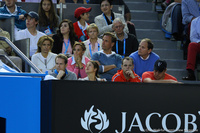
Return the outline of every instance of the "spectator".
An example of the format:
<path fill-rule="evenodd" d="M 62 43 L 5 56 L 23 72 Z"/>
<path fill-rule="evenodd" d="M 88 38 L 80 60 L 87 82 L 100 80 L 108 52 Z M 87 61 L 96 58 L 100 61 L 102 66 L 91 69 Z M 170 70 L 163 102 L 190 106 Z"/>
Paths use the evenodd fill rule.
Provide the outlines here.
<path fill-rule="evenodd" d="M 122 61 L 122 70 L 118 70 L 118 72 L 112 77 L 112 81 L 115 82 L 141 82 L 141 81 L 140 77 L 136 74 L 135 73 L 133 70 L 134 66 L 133 59 L 130 57 L 125 57 Z"/>
<path fill-rule="evenodd" d="M 20 7 L 15 4 L 16 0 L 5 0 L 5 5 L 2 7 L 0 7 L 0 19 L 4 19 L 14 17 L 15 19 L 15 32 L 17 32 L 18 31 L 26 28 L 25 18 L 24 16 L 26 13 L 26 11 L 22 10 L 21 7 Z"/>
<path fill-rule="evenodd" d="M 183 19 L 182 22 L 185 26 L 184 31 L 186 33 L 184 33 L 186 37 L 186 41 L 183 46 L 184 55 L 184 59 L 187 59 L 187 52 L 188 46 L 190 42 L 190 27 L 192 20 L 199 16 L 200 16 L 199 11 L 199 6 L 200 2 L 197 0 L 182 0 L 182 4 L 181 7 L 182 11 L 182 15 Z"/>
<path fill-rule="evenodd" d="M 99 78 L 98 74 L 99 68 L 99 66 L 97 62 L 90 60 L 87 64 L 85 70 L 87 74 L 87 77 L 83 78 L 79 78 L 79 80 L 88 81 L 86 80 L 91 81 L 106 81 L 106 79 L 103 79 Z"/>
<path fill-rule="evenodd" d="M 89 13 L 91 10 L 91 6 L 90 8 L 80 7 L 76 9 L 74 13 L 75 18 L 77 18 L 77 22 L 73 23 L 74 29 L 75 32 L 78 37 L 79 41 L 84 41 L 88 39 L 89 38 L 87 34 L 87 30 L 86 30 L 88 25 L 90 25 L 85 21 L 89 21 Z"/>
<path fill-rule="evenodd" d="M 138 45 L 138 41 L 135 35 L 134 35 L 124 32 L 124 29 L 125 25 L 120 18 L 115 18 L 115 20 L 113 22 L 113 29 L 117 38 L 116 46 L 115 44 L 113 47 L 113 51 L 114 51 L 118 54 L 122 55 L 122 57 L 128 56 L 133 52 L 137 51 L 138 47 L 139 43 Z"/>
<path fill-rule="evenodd" d="M 77 79 L 80 78 L 85 78 L 87 75 L 85 71 L 86 64 L 88 63 L 90 59 L 84 56 L 84 51 L 85 53 L 86 48 L 83 42 L 76 42 L 73 47 L 73 49 L 74 55 L 68 59 L 68 64 L 67 69 L 73 72 L 77 75 Z"/>
<path fill-rule="evenodd" d="M 147 71 L 149 72 L 144 72 L 142 76 L 142 81 L 146 83 L 179 83 L 176 78 L 166 73 L 167 69 L 167 65 L 166 61 L 162 60 L 157 60 L 154 65 L 154 70 L 153 72 Z"/>
<path fill-rule="evenodd" d="M 44 74 L 47 70 L 47 72 L 53 70 L 55 66 L 55 59 L 57 55 L 51 52 L 50 52 L 53 46 L 53 39 L 51 37 L 47 36 L 42 36 L 38 41 L 37 45 L 38 49 L 37 47 L 37 53 L 35 54 L 31 57 L 31 60 Z M 31 71 L 31 72 L 35 72 L 32 68 Z"/>
<path fill-rule="evenodd" d="M 135 73 L 139 75 L 141 78 L 142 76 L 142 74 L 147 71 L 153 71 L 154 63 L 160 58 L 156 53 L 152 52 L 153 48 L 153 44 L 150 39 L 146 38 L 142 40 L 141 41 L 139 45 L 138 49 L 139 50 L 135 52 L 130 55 L 131 59 L 132 57 L 134 61 L 134 69 L 133 69 Z"/>
<path fill-rule="evenodd" d="M 200 54 L 200 29 L 199 31 L 200 23 L 200 16 L 198 17 L 192 21 L 191 26 L 191 30 L 190 35 L 191 43 L 189 44 L 188 51 L 187 65 L 186 68 L 188 72 L 188 75 L 187 76 L 182 78 L 184 80 L 196 80 L 195 74 L 194 73 L 196 61 L 196 56 L 199 52 Z"/>
<path fill-rule="evenodd" d="M 39 31 L 43 32 L 47 35 L 52 36 L 56 33 L 56 30 L 58 26 L 58 16 L 56 14 L 54 6 L 52 2 L 52 0 L 41 0 L 39 7 L 39 12 L 38 10 L 39 18 L 39 23 L 38 28 L 39 26 Z"/>
<path fill-rule="evenodd" d="M 114 46 L 116 42 L 116 38 L 114 34 L 109 32 L 105 32 L 103 36 L 102 49 L 104 50 L 94 53 L 92 57 L 92 60 L 96 61 L 99 65 L 100 67 L 99 72 L 100 78 L 105 78 L 107 81 L 111 81 L 112 77 L 117 71 L 117 70 L 121 69 L 121 63 L 122 57 L 118 54 L 112 51 L 112 47 Z"/>
<path fill-rule="evenodd" d="M 126 22 L 131 21 L 131 14 L 129 9 L 125 2 L 122 0 L 112 0 L 112 4 L 115 5 L 123 5 L 124 7 L 124 11 L 125 15 L 124 13 L 124 17 L 126 21 Z M 100 4 L 101 2 L 101 0 L 90 0 L 89 4 Z"/>
<path fill-rule="evenodd" d="M 97 52 L 101 50 L 102 50 L 102 39 L 98 38 L 98 35 L 99 31 L 97 26 L 95 25 L 97 24 L 92 23 L 94 24 L 90 24 L 87 28 L 87 33 L 89 37 L 89 39 L 85 41 L 84 42 L 84 43 L 86 47 L 86 51 L 84 55 L 88 57 L 90 60 L 91 58 L 93 53 Z"/>
<path fill-rule="evenodd" d="M 40 0 L 20 0 L 23 2 L 27 2 L 36 3 L 40 3 L 42 1 Z M 57 4 L 57 0 L 52 0 L 53 3 Z"/>
<path fill-rule="evenodd" d="M 76 35 L 75 34 L 73 24 L 71 21 L 72 20 L 64 19 L 59 25 L 59 30 L 58 28 L 57 34 L 53 35 L 54 43 L 52 50 L 52 52 L 57 54 L 62 53 L 66 55 L 71 56 L 73 52 L 72 50 L 73 44 L 74 46 L 75 41 L 78 41 L 78 39 Z"/>
<path fill-rule="evenodd" d="M 99 36 L 102 37 L 103 33 L 108 32 L 113 32 L 112 26 L 114 25 L 112 24 L 114 19 L 116 18 L 120 18 L 124 24 L 125 22 L 124 17 L 120 14 L 112 12 L 112 4 L 110 0 L 102 0 L 101 3 L 101 11 L 104 12 L 100 15 L 96 16 L 94 20 L 99 29 Z M 124 32 L 125 31 L 126 33 L 130 32 L 128 30 L 127 24 L 125 24 Z"/>
<path fill-rule="evenodd" d="M 77 80 L 77 78 L 76 74 L 66 69 L 68 61 L 68 59 L 64 54 L 60 54 L 56 56 L 55 60 L 56 68 L 53 73 L 49 74 L 56 78 L 60 80 Z"/>
<path fill-rule="evenodd" d="M 21 70 L 22 70 L 22 62 L 21 58 L 20 58 L 14 55 L 16 54 L 13 52 L 11 47 L 4 41 L 0 41 L 0 54 L 8 56 L 13 63 Z M 10 34 L 6 31 L 5 31 L 0 28 L 0 36 L 7 37 L 10 41 Z"/>
<path fill-rule="evenodd" d="M 39 17 L 37 13 L 33 11 L 31 11 L 27 14 L 25 14 L 26 20 L 26 24 L 27 28 L 16 33 L 15 38 L 15 40 L 19 40 L 23 39 L 30 38 L 30 56 L 32 56 L 37 50 L 37 43 L 40 37 L 45 35 L 45 34 L 36 30 L 36 28 L 38 24 Z"/>
<path fill-rule="evenodd" d="M 59 0 L 59 3 L 73 3 L 77 4 L 78 3 L 86 4 L 90 1 L 88 0 Z"/>

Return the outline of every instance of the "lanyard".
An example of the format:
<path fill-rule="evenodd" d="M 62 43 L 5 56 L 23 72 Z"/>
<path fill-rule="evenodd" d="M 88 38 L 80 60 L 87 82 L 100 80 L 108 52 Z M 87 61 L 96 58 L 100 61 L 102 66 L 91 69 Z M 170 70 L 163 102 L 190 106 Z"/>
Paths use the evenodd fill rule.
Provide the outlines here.
<path fill-rule="evenodd" d="M 126 57 L 125 56 L 126 44 L 126 42 L 124 38 L 124 42 L 123 45 L 124 43 L 123 49 L 123 53 L 122 58 Z M 118 41 L 116 41 L 116 52 L 118 55 Z"/>
<path fill-rule="evenodd" d="M 80 28 L 84 36 L 86 36 L 81 26 Z"/>
<path fill-rule="evenodd" d="M 68 39 L 68 41 L 67 46 L 64 40 L 65 48 L 66 48 L 64 54 L 66 55 L 69 45 L 70 39 Z"/>
<path fill-rule="evenodd" d="M 106 18 L 104 13 L 103 12 L 103 16 L 108 26 L 108 24 Z M 111 19 L 112 24 L 113 23 L 112 16 L 110 17 Z"/>
<path fill-rule="evenodd" d="M 90 55 L 92 58 L 92 50 L 90 42 L 89 45 Z M 98 42 L 98 51 L 100 51 L 100 46 Z"/>

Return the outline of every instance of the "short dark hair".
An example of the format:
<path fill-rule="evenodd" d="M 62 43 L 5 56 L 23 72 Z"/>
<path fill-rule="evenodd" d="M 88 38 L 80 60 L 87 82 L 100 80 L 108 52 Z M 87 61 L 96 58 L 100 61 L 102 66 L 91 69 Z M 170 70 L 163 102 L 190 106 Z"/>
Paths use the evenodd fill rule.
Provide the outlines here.
<path fill-rule="evenodd" d="M 101 5 L 103 1 L 107 1 L 111 6 L 112 4 L 112 0 L 101 0 L 100 5 Z"/>
<path fill-rule="evenodd" d="M 86 51 L 86 48 L 84 43 L 82 42 L 75 42 L 75 43 L 72 49 L 74 50 L 77 45 L 80 45 L 83 51 Z"/>
<path fill-rule="evenodd" d="M 63 54 L 58 54 L 55 59 L 55 63 L 56 61 L 56 59 L 59 58 L 64 59 L 65 64 L 69 63 L 68 62 L 68 60 L 67 56 L 66 56 Z"/>
<path fill-rule="evenodd" d="M 149 38 L 145 38 L 140 41 L 143 42 L 143 41 L 147 42 L 148 46 L 148 50 L 151 49 L 153 50 L 153 46 L 154 47 L 152 42 Z"/>
<path fill-rule="evenodd" d="M 115 43 L 113 44 L 116 44 L 117 39 L 114 33 L 109 32 L 105 32 L 103 35 L 103 37 L 106 35 L 111 37 L 111 41 Z"/>
<path fill-rule="evenodd" d="M 97 62 L 92 60 L 88 61 L 91 62 L 93 64 L 94 68 L 96 68 L 97 69 L 95 73 L 95 76 L 98 77 L 99 77 L 98 73 L 99 69 L 99 66 Z"/>
<path fill-rule="evenodd" d="M 129 60 L 133 62 L 132 63 L 134 66 L 134 62 L 132 58 L 127 56 L 128 57 L 123 58 L 122 61 L 122 66 L 123 64 L 124 59 L 125 60 Z"/>

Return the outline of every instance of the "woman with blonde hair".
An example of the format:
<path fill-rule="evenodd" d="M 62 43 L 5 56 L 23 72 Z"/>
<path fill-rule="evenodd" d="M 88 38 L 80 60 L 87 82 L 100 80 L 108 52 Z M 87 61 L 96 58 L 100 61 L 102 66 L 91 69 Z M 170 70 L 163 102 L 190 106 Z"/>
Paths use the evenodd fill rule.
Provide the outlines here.
<path fill-rule="evenodd" d="M 89 37 L 89 39 L 85 41 L 84 40 L 85 47 L 86 45 L 86 49 L 85 56 L 86 56 L 91 59 L 93 53 L 97 52 L 101 50 L 102 50 L 102 39 L 98 38 L 99 30 L 96 24 L 94 23 L 90 24 L 87 28 L 87 33 Z"/>
<path fill-rule="evenodd" d="M 55 57 L 58 55 L 53 53 L 52 54 L 51 49 L 52 49 L 54 40 L 51 37 L 47 36 L 42 36 L 38 41 L 37 46 L 38 48 L 36 53 L 31 57 L 31 61 L 44 73 L 47 71 L 51 71 L 54 68 L 55 64 Z M 32 68 L 31 71 L 31 72 L 35 72 Z"/>

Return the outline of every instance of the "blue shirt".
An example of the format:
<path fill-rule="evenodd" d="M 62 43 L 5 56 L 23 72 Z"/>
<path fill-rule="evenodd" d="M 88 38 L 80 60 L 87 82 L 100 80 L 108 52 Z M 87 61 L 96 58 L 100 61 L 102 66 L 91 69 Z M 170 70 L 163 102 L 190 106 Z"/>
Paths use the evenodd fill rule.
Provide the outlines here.
<path fill-rule="evenodd" d="M 197 17 L 197 18 L 193 20 L 191 24 L 190 37 L 191 42 L 196 42 L 196 43 L 200 42 L 200 17 Z"/>
<path fill-rule="evenodd" d="M 98 62 L 102 65 L 99 66 L 99 74 L 100 78 L 104 78 L 108 81 L 111 81 L 114 74 L 118 72 L 117 71 L 121 69 L 122 59 L 121 55 L 117 54 L 114 52 L 112 52 L 112 54 L 108 56 L 104 53 L 101 51 L 97 52 L 92 55 L 92 60 L 96 61 L 100 61 Z M 106 72 L 103 71 L 103 66 L 106 65 L 114 65 L 112 64 L 116 65 L 116 68 L 110 70 Z"/>
<path fill-rule="evenodd" d="M 138 55 L 138 51 L 137 51 L 133 53 L 132 53 L 129 57 L 133 58 L 134 62 L 134 69 L 133 69 L 137 75 L 140 75 L 138 76 L 142 77 L 142 74 L 147 71 L 153 71 L 154 69 L 154 63 L 159 59 L 161 58 L 156 54 L 157 53 L 152 52 L 149 54 L 149 58 L 147 60 L 143 60 L 141 57 L 141 56 Z"/>
<path fill-rule="evenodd" d="M 183 24 L 187 24 L 190 23 L 193 17 L 197 17 L 200 16 L 199 6 L 197 1 L 195 0 L 182 0 L 182 4 L 181 6 L 183 19 L 182 22 Z"/>

